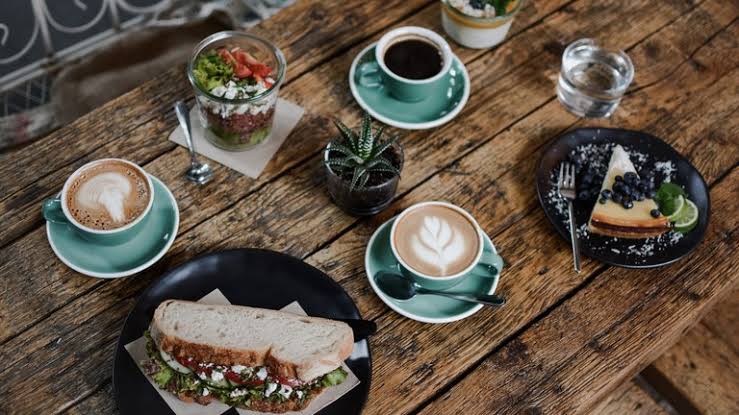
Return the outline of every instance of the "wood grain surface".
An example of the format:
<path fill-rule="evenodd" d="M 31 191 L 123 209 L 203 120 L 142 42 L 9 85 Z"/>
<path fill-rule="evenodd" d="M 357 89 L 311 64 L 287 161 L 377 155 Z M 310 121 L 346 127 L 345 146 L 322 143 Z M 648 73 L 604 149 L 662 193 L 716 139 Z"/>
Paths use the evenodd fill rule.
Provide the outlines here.
<path fill-rule="evenodd" d="M 113 352 L 120 327 L 139 294 L 160 273 L 197 255 L 223 248 L 253 246 L 282 251 L 301 258 L 327 272 L 349 292 L 365 317 L 375 320 L 381 330 L 371 340 L 375 368 L 366 414 L 449 413 L 587 413 L 616 393 L 628 409 L 642 401 L 637 389 L 618 387 L 679 339 L 680 335 L 737 283 L 736 196 L 739 186 L 739 116 L 739 3 L 720 0 L 681 1 L 558 0 L 526 3 L 504 43 L 491 50 L 470 50 L 451 44 L 471 75 L 473 92 L 466 107 L 453 122 L 433 130 L 401 133 L 407 161 L 394 204 L 376 217 L 360 219 L 342 213 L 327 197 L 318 153 L 335 132 L 329 121 L 333 116 L 355 125 L 361 114 L 346 85 L 347 70 L 356 53 L 391 27 L 414 24 L 441 32 L 438 2 L 425 0 L 379 2 L 299 1 L 253 30 L 275 41 L 285 51 L 289 64 L 288 82 L 280 94 L 306 108 L 305 116 L 258 180 L 247 178 L 215 163 L 215 181 L 197 189 L 180 176 L 189 162 L 187 151 L 166 141 L 176 122 L 170 111 L 173 101 L 192 97 L 182 67 L 173 69 L 28 147 L 0 157 L 0 362 L 0 413 L 114 413 L 110 379 Z M 569 245 L 556 235 L 536 203 L 533 173 L 542 147 L 567 129 L 593 125 L 639 129 L 663 138 L 692 161 L 711 186 L 713 212 L 706 240 L 686 259 L 667 267 L 642 272 L 610 268 L 585 257 L 581 275 L 572 272 Z M 406 319 L 389 310 L 370 290 L 363 267 L 364 248 L 375 228 L 413 202 L 441 198 L 469 209 L 493 240 L 508 264 L 498 288 L 510 299 L 506 308 L 483 311 L 454 324 L 428 325 Z M 156 265 L 133 278 L 105 281 L 80 276 L 54 258 L 46 239 L 38 204 L 59 189 L 67 176 L 84 162 L 107 156 L 125 157 L 139 163 L 169 186 L 177 199 L 181 214 L 180 232 L 170 252 Z M 611 120 L 583 122 L 565 111 L 556 100 L 554 87 L 563 49 L 568 43 L 586 35 L 627 51 L 637 68 L 634 83 Z"/>

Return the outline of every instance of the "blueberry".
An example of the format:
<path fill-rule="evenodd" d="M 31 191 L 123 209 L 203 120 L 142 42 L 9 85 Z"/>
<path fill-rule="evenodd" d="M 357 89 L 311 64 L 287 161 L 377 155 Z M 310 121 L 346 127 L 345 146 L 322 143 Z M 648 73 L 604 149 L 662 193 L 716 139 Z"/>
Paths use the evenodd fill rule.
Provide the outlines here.
<path fill-rule="evenodd" d="M 613 184 L 612 189 L 614 193 L 623 193 L 624 189 L 624 183 L 618 181 Z"/>
<path fill-rule="evenodd" d="M 612 195 L 612 191 L 608 189 L 605 189 L 601 191 L 601 196 L 606 199 L 610 199 Z"/>
<path fill-rule="evenodd" d="M 590 192 L 586 190 L 581 190 L 578 194 L 578 199 L 581 200 L 586 200 L 589 198 L 590 194 Z"/>
<path fill-rule="evenodd" d="M 646 193 L 646 197 L 651 198 L 649 199 L 654 199 L 655 195 L 656 197 L 656 192 L 652 189 L 651 189 Z"/>
<path fill-rule="evenodd" d="M 603 197 L 602 196 L 599 200 L 600 205 L 601 204 L 605 204 L 607 201 L 607 199 Z"/>
<path fill-rule="evenodd" d="M 634 198 L 638 201 L 643 201 L 645 198 L 645 194 L 641 192 L 639 192 L 635 194 Z"/>
<path fill-rule="evenodd" d="M 659 218 L 661 216 L 661 212 L 657 209 L 652 209 L 650 212 L 651 216 L 655 218 Z"/>
<path fill-rule="evenodd" d="M 617 203 L 620 203 L 623 199 L 623 198 L 622 194 L 618 193 L 614 193 L 612 196 L 612 200 Z"/>
<path fill-rule="evenodd" d="M 622 176 L 618 175 L 616 176 L 615 177 L 615 182 L 623 182 L 623 180 L 624 180 Z"/>
<path fill-rule="evenodd" d="M 633 207 L 633 203 L 632 201 L 627 199 L 623 201 L 622 206 L 626 209 L 630 209 Z"/>
<path fill-rule="evenodd" d="M 586 185 L 592 184 L 593 180 L 593 176 L 588 173 L 589 174 L 585 174 L 582 179 L 582 183 Z"/>
<path fill-rule="evenodd" d="M 631 184 L 635 183 L 638 178 L 638 176 L 633 172 L 626 172 L 624 175 L 624 181 L 627 183 Z"/>
<path fill-rule="evenodd" d="M 648 182 L 646 181 L 641 181 L 638 186 L 639 190 L 643 192 L 647 192 L 649 190 L 650 186 Z"/>
<path fill-rule="evenodd" d="M 628 185 L 623 185 L 621 192 L 622 193 L 625 195 L 630 195 L 632 192 L 632 188 Z"/>

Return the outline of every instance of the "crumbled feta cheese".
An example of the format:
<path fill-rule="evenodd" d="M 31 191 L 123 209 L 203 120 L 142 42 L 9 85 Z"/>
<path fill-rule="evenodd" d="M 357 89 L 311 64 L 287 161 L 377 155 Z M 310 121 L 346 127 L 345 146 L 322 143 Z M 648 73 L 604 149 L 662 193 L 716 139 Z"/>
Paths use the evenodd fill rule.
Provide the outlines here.
<path fill-rule="evenodd" d="M 211 90 L 210 92 L 214 95 L 219 97 L 223 97 L 227 90 L 228 89 L 224 86 L 220 85 Z"/>
<path fill-rule="evenodd" d="M 211 378 L 212 380 L 217 382 L 223 380 L 224 378 L 224 376 L 222 372 L 215 370 L 213 370 L 211 374 Z"/>
<path fill-rule="evenodd" d="M 202 395 L 203 396 L 208 396 L 210 393 L 209 389 L 207 388 L 203 388 Z"/>
<path fill-rule="evenodd" d="M 267 383 L 267 385 L 264 394 L 265 397 L 269 397 L 272 393 L 276 391 L 278 386 L 274 383 Z"/>
<path fill-rule="evenodd" d="M 231 370 L 236 373 L 240 373 L 244 372 L 247 368 L 246 366 L 240 365 L 233 365 L 235 366 L 231 366 Z"/>
<path fill-rule="evenodd" d="M 244 389 L 235 389 L 228 395 L 232 398 L 236 398 L 241 396 L 245 396 L 247 393 L 248 392 Z"/>
<path fill-rule="evenodd" d="M 204 380 L 207 379 L 207 376 L 205 372 L 197 372 L 198 377 L 199 377 Z"/>
<path fill-rule="evenodd" d="M 265 367 L 261 367 L 256 374 L 257 378 L 261 380 L 262 380 L 266 379 L 267 375 L 267 371 Z"/>
<path fill-rule="evenodd" d="M 302 398 L 304 394 L 304 392 L 299 390 L 297 391 L 295 391 L 295 393 L 298 399 L 302 399 Z"/>
<path fill-rule="evenodd" d="M 280 395 L 286 399 L 288 399 L 290 396 L 292 392 L 292 388 L 290 386 L 286 385 L 281 385 L 280 389 L 278 392 Z"/>

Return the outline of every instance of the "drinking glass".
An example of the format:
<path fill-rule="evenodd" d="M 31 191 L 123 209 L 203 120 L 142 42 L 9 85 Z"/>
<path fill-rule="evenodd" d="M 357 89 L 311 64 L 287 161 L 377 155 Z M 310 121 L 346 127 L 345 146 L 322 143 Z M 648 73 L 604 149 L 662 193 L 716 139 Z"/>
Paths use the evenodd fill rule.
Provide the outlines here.
<path fill-rule="evenodd" d="M 598 46 L 594 40 L 586 38 L 578 40 L 568 46 L 563 53 L 562 64 L 557 86 L 557 95 L 559 100 L 565 108 L 579 117 L 592 118 L 601 118 L 610 117 L 617 107 L 634 76 L 634 67 L 628 56 L 622 51 L 611 52 Z"/>

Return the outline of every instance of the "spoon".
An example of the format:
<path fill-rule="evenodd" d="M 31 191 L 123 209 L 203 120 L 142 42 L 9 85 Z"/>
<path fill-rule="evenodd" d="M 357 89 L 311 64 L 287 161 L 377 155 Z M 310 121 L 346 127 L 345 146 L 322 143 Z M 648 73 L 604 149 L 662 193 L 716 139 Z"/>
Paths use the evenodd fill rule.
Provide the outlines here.
<path fill-rule="evenodd" d="M 191 164 L 185 175 L 187 179 L 199 185 L 202 185 L 208 182 L 212 177 L 213 173 L 209 165 L 205 163 L 200 163 L 197 159 L 191 134 L 191 127 L 188 107 L 183 101 L 177 101 L 174 108 L 178 119 L 183 130 L 190 153 L 191 159 Z"/>
<path fill-rule="evenodd" d="M 398 300 L 408 300 L 419 294 L 429 294 L 442 296 L 464 301 L 482 304 L 492 306 L 501 306 L 505 304 L 506 298 L 496 295 L 481 295 L 473 294 L 453 293 L 428 289 L 424 288 L 407 278 L 399 274 L 383 271 L 379 271 L 373 278 L 383 292 L 387 294 L 391 297 Z"/>

